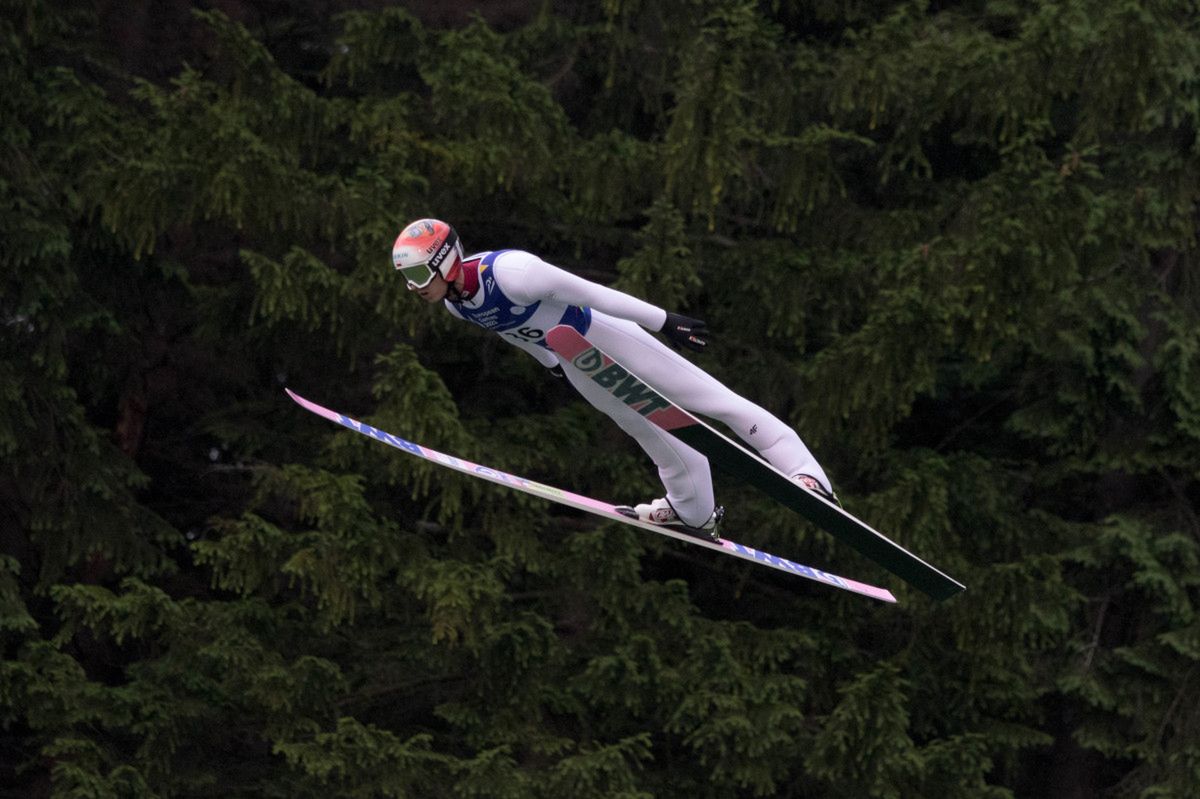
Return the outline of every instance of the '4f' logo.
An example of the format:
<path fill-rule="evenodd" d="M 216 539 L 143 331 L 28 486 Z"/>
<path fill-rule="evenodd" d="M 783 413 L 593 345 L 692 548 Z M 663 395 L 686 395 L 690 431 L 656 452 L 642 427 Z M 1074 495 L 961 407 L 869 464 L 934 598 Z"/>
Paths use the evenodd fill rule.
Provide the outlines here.
<path fill-rule="evenodd" d="M 631 375 L 622 367 L 610 361 L 605 365 L 606 358 L 593 348 L 584 352 L 573 359 L 573 364 L 595 382 L 644 416 L 648 416 L 658 409 L 670 407 L 670 402 Z"/>

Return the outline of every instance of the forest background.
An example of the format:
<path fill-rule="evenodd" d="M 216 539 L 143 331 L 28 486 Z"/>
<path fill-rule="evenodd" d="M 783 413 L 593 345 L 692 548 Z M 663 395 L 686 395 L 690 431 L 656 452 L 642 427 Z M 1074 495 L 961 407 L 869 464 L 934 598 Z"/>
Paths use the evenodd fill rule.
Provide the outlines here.
<path fill-rule="evenodd" d="M 1200 10 L 1195 2 L 1135 0 L 504 2 L 3 2 L 0 23 L 0 797 L 1194 797 L 1200 778 L 1200 278 L 1196 272 L 1200 139 Z M 627 437 L 521 352 L 410 297 L 389 264 L 389 244 L 405 221 L 430 214 L 452 221 L 470 249 L 526 248 L 571 271 L 709 321 L 716 343 L 695 362 L 796 426 L 829 470 L 846 506 L 968 585 L 966 593 L 937 604 L 747 488 L 718 475 L 729 535 L 749 545 L 894 589 L 900 604 L 888 606 L 565 510 L 422 463 L 302 412 L 283 386 L 414 441 L 558 486 L 624 503 L 658 495 L 653 468 Z"/>

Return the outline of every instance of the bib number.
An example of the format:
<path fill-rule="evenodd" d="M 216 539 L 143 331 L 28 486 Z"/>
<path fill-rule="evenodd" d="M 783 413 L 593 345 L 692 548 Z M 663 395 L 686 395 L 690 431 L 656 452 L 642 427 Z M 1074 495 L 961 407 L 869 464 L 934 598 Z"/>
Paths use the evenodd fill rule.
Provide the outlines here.
<path fill-rule="evenodd" d="M 525 326 L 513 331 L 506 331 L 505 335 L 529 341 L 538 341 L 544 337 L 544 331 L 540 329 Z"/>

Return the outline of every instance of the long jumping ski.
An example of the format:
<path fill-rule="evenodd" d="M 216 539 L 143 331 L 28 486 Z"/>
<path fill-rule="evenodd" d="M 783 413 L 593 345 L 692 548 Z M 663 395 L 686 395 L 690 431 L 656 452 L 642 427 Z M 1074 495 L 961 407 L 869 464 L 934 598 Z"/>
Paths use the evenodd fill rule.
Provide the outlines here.
<path fill-rule="evenodd" d="M 560 324 L 545 334 L 549 346 L 599 385 L 623 400 L 652 422 L 709 458 L 711 462 L 756 487 L 935 599 L 944 600 L 964 590 L 963 585 L 905 549 L 833 503 L 802 487 L 757 455 L 731 440 L 654 390 L 651 384 L 631 372 L 598 348 L 572 327 Z"/>
<path fill-rule="evenodd" d="M 740 558 L 811 580 L 886 602 L 897 602 L 888 590 L 838 576 L 724 539 L 717 543 L 622 515 L 612 504 L 543 484 L 485 466 L 480 465 L 424 447 L 309 401 L 289 389 L 284 389 L 294 401 L 310 412 L 408 453 L 457 471 L 568 506 L 589 512 L 601 517 Z"/>

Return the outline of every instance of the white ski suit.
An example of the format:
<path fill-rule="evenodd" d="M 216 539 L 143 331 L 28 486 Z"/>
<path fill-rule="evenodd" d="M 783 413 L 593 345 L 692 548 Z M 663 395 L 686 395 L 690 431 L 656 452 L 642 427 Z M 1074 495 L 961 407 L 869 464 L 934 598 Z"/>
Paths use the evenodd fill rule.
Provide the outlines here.
<path fill-rule="evenodd" d="M 723 422 L 783 474 L 811 474 L 828 490 L 831 486 L 824 471 L 794 430 L 760 406 L 747 401 L 646 331 L 658 331 L 666 320 L 666 311 L 629 295 L 580 278 L 521 250 L 502 250 L 474 254 L 463 261 L 464 287 L 462 298 L 444 303 L 452 314 L 496 332 L 549 368 L 560 364 L 569 382 L 594 406 L 606 414 L 635 439 L 655 463 L 673 509 L 684 523 L 699 527 L 710 518 L 715 505 L 710 466 L 705 456 L 668 434 L 546 347 L 544 334 L 558 323 L 572 326 L 650 386 L 685 409 Z"/>

